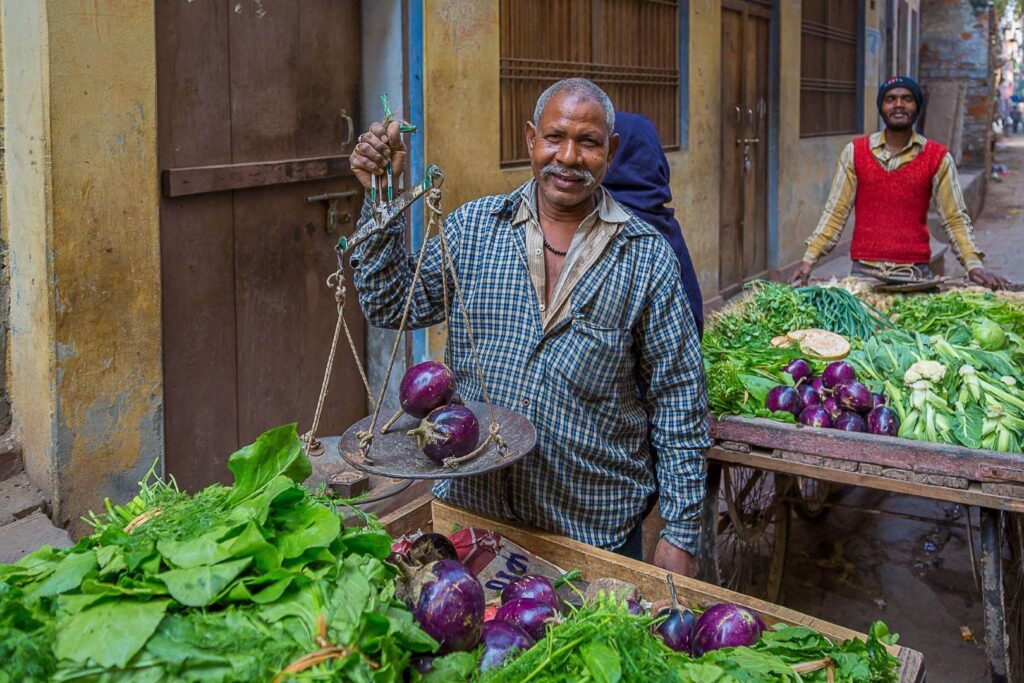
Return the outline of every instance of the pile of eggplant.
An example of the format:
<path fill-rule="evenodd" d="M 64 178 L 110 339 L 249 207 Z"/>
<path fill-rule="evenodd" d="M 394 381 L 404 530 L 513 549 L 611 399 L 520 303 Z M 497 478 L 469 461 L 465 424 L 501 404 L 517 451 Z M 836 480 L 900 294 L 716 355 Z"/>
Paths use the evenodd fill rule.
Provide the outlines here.
<path fill-rule="evenodd" d="M 873 393 L 857 379 L 854 367 L 845 360 L 828 363 L 820 377 L 814 377 L 812 366 L 805 359 L 794 359 L 783 369 L 792 379 L 795 386 L 779 385 L 770 390 L 765 399 L 765 406 L 769 411 L 791 413 L 799 423 L 807 426 L 892 436 L 897 435 L 900 423 L 895 411 L 889 407 L 887 398 L 881 394 Z"/>
<path fill-rule="evenodd" d="M 407 435 L 416 437 L 418 446 L 428 458 L 440 465 L 465 457 L 477 449 L 480 435 L 480 425 L 476 416 L 463 402 L 457 393 L 454 372 L 442 362 L 426 361 L 410 367 L 404 375 L 399 388 L 400 409 L 382 429 L 385 433 L 403 413 L 421 420 L 419 426 L 408 431 Z"/>

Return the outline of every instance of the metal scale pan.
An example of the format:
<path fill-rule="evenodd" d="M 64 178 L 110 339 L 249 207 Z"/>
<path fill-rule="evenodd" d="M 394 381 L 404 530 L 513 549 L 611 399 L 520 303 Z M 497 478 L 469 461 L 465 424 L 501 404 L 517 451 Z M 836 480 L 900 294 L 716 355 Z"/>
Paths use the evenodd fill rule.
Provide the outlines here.
<path fill-rule="evenodd" d="M 405 433 L 418 426 L 420 420 L 408 415 L 402 415 L 387 433 L 381 435 L 380 428 L 387 419 L 380 419 L 369 451 L 370 463 L 361 456 L 358 433 L 369 428 L 372 417 L 368 416 L 353 425 L 343 434 L 338 443 L 339 454 L 346 462 L 365 473 L 399 479 L 443 479 L 476 476 L 504 468 L 528 455 L 535 447 L 537 438 L 536 429 L 525 416 L 510 410 L 493 406 L 494 417 L 501 427 L 501 434 L 509 448 L 505 456 L 500 455 L 497 446 L 492 443 L 477 458 L 453 468 L 446 468 L 427 457 L 417 445 L 416 438 Z M 480 442 L 487 438 L 488 412 L 486 404 L 478 401 L 465 401 L 466 406 L 472 410 L 480 422 L 481 428 Z"/>

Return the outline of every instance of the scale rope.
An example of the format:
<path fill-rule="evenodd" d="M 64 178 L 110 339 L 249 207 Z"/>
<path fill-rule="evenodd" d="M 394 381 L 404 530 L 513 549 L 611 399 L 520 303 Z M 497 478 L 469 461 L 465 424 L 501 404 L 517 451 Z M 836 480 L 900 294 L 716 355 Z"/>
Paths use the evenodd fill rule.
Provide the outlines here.
<path fill-rule="evenodd" d="M 344 331 L 373 411 L 369 428 L 358 433 L 361 455 L 368 464 L 373 464 L 370 452 L 386 391 L 388 387 L 409 317 L 415 292 L 422 279 L 422 269 L 431 235 L 436 232 L 439 239 L 441 254 L 444 323 L 449 321 L 453 300 L 448 291 L 448 279 L 450 275 L 467 336 L 482 396 L 488 412 L 488 435 L 474 451 L 461 457 L 444 459 L 443 468 L 453 469 L 480 456 L 492 442 L 502 457 L 508 455 L 509 447 L 501 432 L 501 426 L 495 418 L 494 409 L 475 342 L 463 292 L 457 276 L 454 259 L 444 232 L 444 219 L 441 205 L 442 195 L 440 187 L 431 184 L 428 189 L 422 185 L 429 214 L 428 224 L 404 305 L 384 380 L 375 401 L 366 373 L 344 314 L 347 290 L 344 283 L 344 253 L 371 235 L 381 232 L 388 224 L 379 222 L 370 229 L 353 237 L 350 243 L 343 237 L 337 246 L 338 270 L 327 278 L 327 285 L 334 290 L 338 317 L 311 428 L 302 438 L 307 455 L 320 455 L 323 451 L 322 445 L 315 439 L 325 403 L 341 331 Z M 387 212 L 393 219 L 398 213 L 392 210 Z M 443 181 L 443 175 L 435 168 L 436 175 Z M 390 421 L 381 431 L 386 431 L 390 426 Z M 375 212 L 376 215 L 388 215 L 383 212 Z"/>

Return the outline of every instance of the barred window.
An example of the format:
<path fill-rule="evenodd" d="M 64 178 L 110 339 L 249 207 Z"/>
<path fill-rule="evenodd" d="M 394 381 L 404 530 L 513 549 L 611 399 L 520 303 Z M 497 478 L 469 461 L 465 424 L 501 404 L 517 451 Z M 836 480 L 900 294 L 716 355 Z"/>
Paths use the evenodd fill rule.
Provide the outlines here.
<path fill-rule="evenodd" d="M 856 133 L 862 130 L 863 98 L 858 83 L 863 51 L 858 19 L 861 3 L 857 0 L 803 0 L 802 5 L 800 130 L 801 137 L 807 137 Z"/>
<path fill-rule="evenodd" d="M 653 120 L 666 148 L 675 148 L 680 144 L 680 76 L 679 59 L 680 9 L 678 0 L 500 0 L 500 24 L 501 162 L 504 167 L 529 162 L 524 135 L 524 123 L 531 119 L 537 99 L 546 87 L 559 80 L 571 77 L 585 77 L 600 85 L 608 94 L 617 109 L 644 114 Z"/>

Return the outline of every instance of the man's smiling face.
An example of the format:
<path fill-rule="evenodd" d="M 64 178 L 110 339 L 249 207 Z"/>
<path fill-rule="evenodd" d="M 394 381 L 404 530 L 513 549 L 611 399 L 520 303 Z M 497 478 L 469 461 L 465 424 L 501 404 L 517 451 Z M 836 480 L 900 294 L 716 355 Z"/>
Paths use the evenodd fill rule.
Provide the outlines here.
<path fill-rule="evenodd" d="M 912 92 L 908 88 L 898 87 L 892 89 L 885 93 L 882 103 L 882 117 L 887 127 L 896 130 L 905 130 L 911 128 L 917 119 L 918 111 L 917 103 Z"/>
<path fill-rule="evenodd" d="M 536 126 L 528 121 L 526 135 L 532 170 L 540 192 L 548 203 L 560 209 L 571 209 L 590 199 L 597 190 L 610 164 L 619 139 L 608 129 L 605 110 L 599 102 L 570 91 L 555 94 L 547 103 Z"/>

